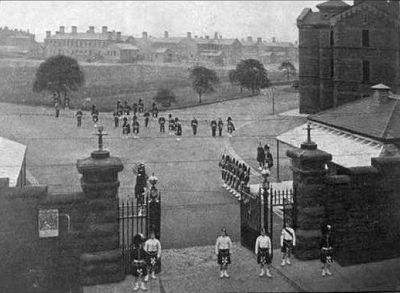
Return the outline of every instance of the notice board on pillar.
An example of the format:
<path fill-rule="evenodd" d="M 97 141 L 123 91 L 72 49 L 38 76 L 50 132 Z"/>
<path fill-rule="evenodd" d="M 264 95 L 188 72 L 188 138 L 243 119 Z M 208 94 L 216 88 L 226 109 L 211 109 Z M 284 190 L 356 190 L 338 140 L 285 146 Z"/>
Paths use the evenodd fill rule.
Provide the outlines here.
<path fill-rule="evenodd" d="M 58 209 L 50 209 L 48 210 L 39 210 L 38 221 L 39 234 L 39 238 L 59 237 L 59 213 Z"/>

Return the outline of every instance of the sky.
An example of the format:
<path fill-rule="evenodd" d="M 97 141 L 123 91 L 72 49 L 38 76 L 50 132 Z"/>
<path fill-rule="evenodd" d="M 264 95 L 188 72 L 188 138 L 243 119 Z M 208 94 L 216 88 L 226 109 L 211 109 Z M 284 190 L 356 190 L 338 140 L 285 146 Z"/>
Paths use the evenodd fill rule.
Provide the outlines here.
<path fill-rule="evenodd" d="M 121 31 L 123 35 L 132 35 L 138 37 L 145 31 L 154 37 L 163 36 L 164 31 L 168 31 L 170 36 L 185 36 L 187 32 L 192 32 L 192 36 L 214 36 L 215 32 L 227 38 L 261 37 L 265 40 L 271 40 L 273 36 L 279 41 L 293 41 L 298 40 L 298 31 L 296 25 L 296 18 L 306 6 L 316 11 L 315 5 L 324 1 L 0 1 L 0 26 L 28 30 L 35 34 L 37 41 L 42 41 L 47 30 L 54 32 L 64 25 L 69 33 L 72 26 L 78 26 L 78 32 L 85 32 L 89 26 L 95 26 L 95 31 L 101 31 L 101 26 L 108 26 L 109 30 Z"/>

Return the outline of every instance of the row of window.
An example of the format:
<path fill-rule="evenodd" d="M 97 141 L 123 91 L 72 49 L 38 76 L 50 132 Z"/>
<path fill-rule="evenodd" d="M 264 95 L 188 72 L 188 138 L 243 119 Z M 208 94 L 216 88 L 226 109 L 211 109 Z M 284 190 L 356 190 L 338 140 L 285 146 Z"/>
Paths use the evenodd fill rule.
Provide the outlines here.
<path fill-rule="evenodd" d="M 72 40 L 48 40 L 48 43 L 57 46 L 66 46 L 85 47 L 105 47 L 107 42 L 103 41 L 94 40 L 92 41 Z"/>
<path fill-rule="evenodd" d="M 369 82 L 370 80 L 370 61 L 367 60 L 363 60 L 362 63 L 362 81 L 365 82 Z M 331 59 L 330 66 L 330 75 L 332 79 L 334 76 L 334 59 Z"/>
<path fill-rule="evenodd" d="M 362 30 L 362 47 L 369 47 L 370 45 L 370 36 L 369 30 Z M 334 32 L 335 31 L 331 30 L 330 35 L 330 46 L 334 46 Z"/>

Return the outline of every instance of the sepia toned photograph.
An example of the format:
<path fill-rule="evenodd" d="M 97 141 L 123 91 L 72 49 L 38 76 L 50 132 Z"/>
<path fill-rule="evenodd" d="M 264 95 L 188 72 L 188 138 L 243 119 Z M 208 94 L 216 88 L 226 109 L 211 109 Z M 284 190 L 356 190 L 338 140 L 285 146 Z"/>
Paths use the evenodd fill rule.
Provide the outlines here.
<path fill-rule="evenodd" d="M 113 293 L 148 292 L 154 293 L 303 292 L 400 292 L 400 0 L 339 0 L 293 1 L 264 0 L 260 1 L 0 1 L 0 293 Z"/>

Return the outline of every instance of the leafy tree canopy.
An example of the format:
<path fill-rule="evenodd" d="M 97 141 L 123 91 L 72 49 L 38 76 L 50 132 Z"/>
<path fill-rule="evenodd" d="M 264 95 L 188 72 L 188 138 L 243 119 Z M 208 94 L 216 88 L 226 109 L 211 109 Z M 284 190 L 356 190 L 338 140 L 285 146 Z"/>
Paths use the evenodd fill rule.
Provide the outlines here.
<path fill-rule="evenodd" d="M 234 72 L 230 72 L 229 75 L 230 80 L 237 81 L 241 87 L 251 89 L 253 93 L 260 90 L 261 88 L 265 88 L 269 86 L 270 82 L 268 78 L 268 74 L 262 63 L 260 61 L 253 59 L 245 59 L 247 60 L 242 60 L 238 63 Z"/>
<path fill-rule="evenodd" d="M 44 89 L 56 94 L 60 98 L 61 93 L 64 93 L 65 99 L 68 91 L 76 91 L 85 83 L 84 75 L 77 61 L 70 57 L 62 55 L 58 55 L 49 58 L 40 64 L 35 76 L 35 81 L 33 85 L 33 91 L 38 92 L 42 92 Z"/>
<path fill-rule="evenodd" d="M 289 61 L 285 61 L 283 62 L 282 62 L 279 68 L 279 70 L 284 71 L 287 77 L 287 80 L 290 80 L 290 75 L 296 73 L 296 69 L 294 65 Z"/>
<path fill-rule="evenodd" d="M 155 96 L 153 98 L 154 101 L 161 104 L 162 105 L 168 107 L 171 105 L 171 102 L 175 102 L 176 101 L 176 97 L 172 90 L 165 88 L 160 88 L 157 92 Z"/>
<path fill-rule="evenodd" d="M 219 83 L 219 79 L 215 71 L 201 66 L 197 66 L 193 68 L 192 67 L 190 74 L 190 78 L 192 81 L 192 87 L 199 97 L 199 105 L 201 102 L 201 98 L 203 94 L 214 91 L 214 86 Z"/>

